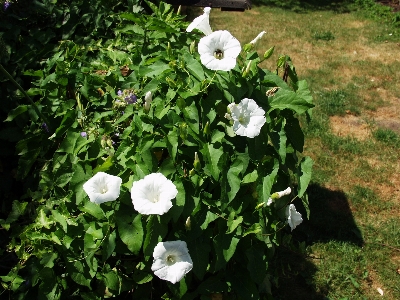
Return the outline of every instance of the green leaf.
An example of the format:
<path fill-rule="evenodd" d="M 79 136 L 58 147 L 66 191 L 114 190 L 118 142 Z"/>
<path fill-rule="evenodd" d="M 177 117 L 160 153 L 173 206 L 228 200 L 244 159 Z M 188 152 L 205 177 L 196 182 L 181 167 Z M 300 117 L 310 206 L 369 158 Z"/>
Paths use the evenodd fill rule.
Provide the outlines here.
<path fill-rule="evenodd" d="M 98 220 L 101 220 L 106 218 L 104 212 L 101 208 L 100 205 L 92 202 L 88 201 L 83 206 L 79 208 L 80 210 L 87 213 L 91 215 Z"/>
<path fill-rule="evenodd" d="M 283 165 L 284 163 L 285 165 L 286 155 L 286 147 L 287 139 L 285 129 L 285 125 L 286 121 L 285 119 L 281 119 L 279 123 L 274 127 L 270 134 L 271 140 L 281 159 Z"/>
<path fill-rule="evenodd" d="M 217 235 L 216 235 L 213 241 L 214 248 L 217 258 L 215 265 L 215 271 L 217 271 L 225 266 L 227 262 L 231 259 L 236 250 L 237 245 L 240 239 L 233 233 L 231 234 L 221 233 Z"/>
<path fill-rule="evenodd" d="M 155 215 L 150 215 L 149 220 L 146 226 L 146 233 L 143 248 L 144 255 L 148 258 L 152 256 L 153 252 L 154 249 L 158 242 L 160 242 L 166 234 L 168 229 L 166 225 L 167 224 L 161 224 L 159 218 L 159 216 Z"/>
<path fill-rule="evenodd" d="M 65 233 L 66 231 L 67 233 L 67 226 L 66 217 L 60 214 L 61 213 L 57 211 L 59 210 L 54 210 L 54 208 L 51 212 L 55 221 L 59 223 L 62 227 Z"/>
<path fill-rule="evenodd" d="M 243 221 L 243 217 L 241 216 L 237 216 L 239 217 L 235 218 L 236 215 L 235 212 L 232 212 L 229 216 L 227 226 L 228 224 L 228 229 L 226 233 L 229 234 L 233 232 Z"/>
<path fill-rule="evenodd" d="M 262 202 L 267 202 L 270 196 L 272 187 L 275 181 L 275 179 L 279 169 L 279 161 L 276 159 L 274 159 L 274 163 L 272 171 L 270 174 L 262 178 Z"/>
<path fill-rule="evenodd" d="M 42 266 L 50 268 L 50 269 L 53 268 L 54 264 L 54 260 L 58 257 L 58 254 L 53 252 L 54 253 L 48 252 L 46 253 L 44 253 L 40 261 L 40 263 Z"/>
<path fill-rule="evenodd" d="M 67 111 L 64 116 L 59 127 L 57 128 L 55 132 L 50 138 L 59 137 L 63 135 L 67 130 L 71 128 L 71 126 L 75 123 L 77 119 L 76 114 L 76 110 L 72 110 L 72 109 L 68 111 Z"/>
<path fill-rule="evenodd" d="M 27 202 L 22 202 L 22 203 L 17 200 L 14 200 L 12 204 L 12 209 L 6 220 L 0 220 L 1 222 L 2 227 L 6 229 L 7 230 L 9 230 L 10 226 L 10 224 L 16 221 L 19 217 L 25 213 L 26 208 L 28 204 Z"/>
<path fill-rule="evenodd" d="M 71 131 L 68 131 L 66 136 L 61 143 L 60 147 L 55 151 L 57 152 L 74 153 L 75 146 L 77 142 L 78 139 L 81 138 L 80 133 L 69 130 Z"/>
<path fill-rule="evenodd" d="M 190 54 L 186 52 L 185 52 L 183 57 L 185 61 L 186 65 L 186 67 L 190 72 L 191 74 L 195 76 L 197 80 L 201 81 L 205 80 L 204 71 L 202 66 L 199 62 L 198 60 L 194 59 L 194 57 Z"/>
<path fill-rule="evenodd" d="M 300 165 L 300 169 L 298 170 L 299 182 L 299 186 L 298 197 L 301 198 L 305 192 L 311 179 L 313 163 L 313 160 L 309 157 L 304 157 L 301 162 Z"/>
<path fill-rule="evenodd" d="M 120 283 L 119 277 L 116 271 L 111 270 L 110 272 L 103 274 L 105 281 L 106 286 L 112 291 L 116 291 L 115 292 L 119 291 Z"/>
<path fill-rule="evenodd" d="M 102 164 L 97 166 L 93 171 L 93 175 L 99 172 L 107 172 L 113 165 L 113 161 L 114 157 L 115 156 L 111 155 L 107 157 L 107 158 Z"/>
<path fill-rule="evenodd" d="M 209 262 L 209 254 L 211 250 L 210 240 L 206 240 L 204 236 L 202 236 L 196 239 L 188 241 L 188 247 L 190 255 L 193 261 L 193 271 L 198 278 L 202 280 L 206 272 Z"/>
<path fill-rule="evenodd" d="M 42 208 L 39 212 L 36 220 L 38 225 L 39 225 L 47 229 L 49 229 L 53 222 L 48 219 L 43 209 Z"/>
<path fill-rule="evenodd" d="M 258 178 L 258 174 L 257 170 L 253 170 L 253 171 L 245 176 L 244 177 L 242 181 L 242 185 L 243 184 L 255 182 Z"/>
<path fill-rule="evenodd" d="M 304 142 L 304 135 L 302 130 L 300 126 L 299 120 L 295 118 L 289 118 L 291 119 L 287 119 L 287 121 L 285 125 L 285 129 L 286 135 L 290 142 L 293 146 L 294 149 L 300 152 L 303 152 Z"/>
<path fill-rule="evenodd" d="M 138 254 L 142 246 L 144 234 L 142 220 L 142 215 L 138 214 L 130 220 L 126 218 L 121 219 L 117 217 L 118 232 L 121 239 L 131 252 L 136 255 Z"/>
<path fill-rule="evenodd" d="M 174 129 L 168 133 L 167 138 L 167 144 L 168 152 L 171 156 L 174 161 L 176 160 L 176 156 L 177 152 L 178 142 L 179 136 L 176 128 L 174 126 Z"/>
<path fill-rule="evenodd" d="M 19 115 L 27 111 L 29 107 L 28 105 L 19 105 L 19 106 L 12 110 L 8 113 L 8 116 L 6 120 L 4 120 L 4 122 L 9 121 L 11 121 Z"/>
<path fill-rule="evenodd" d="M 218 148 L 214 148 L 214 144 L 210 144 L 206 144 L 205 143 L 201 152 L 206 160 L 206 164 L 205 169 L 209 171 L 210 175 L 216 180 L 218 181 L 221 170 L 218 164 L 219 161 L 224 152 L 222 148 L 223 147 Z"/>
<path fill-rule="evenodd" d="M 311 102 L 310 104 L 308 97 L 303 98 L 304 90 L 303 93 L 298 93 L 288 90 L 283 89 L 279 89 L 275 96 L 269 98 L 271 108 L 269 112 L 275 109 L 279 109 L 282 110 L 286 109 L 290 109 L 294 111 L 299 114 L 303 113 L 314 106 Z"/>
<path fill-rule="evenodd" d="M 247 266 L 247 270 L 249 271 L 251 278 L 255 283 L 260 284 L 262 283 L 266 275 L 266 272 L 268 267 L 264 261 L 263 256 L 264 258 L 264 247 L 261 245 L 255 244 L 250 248 L 246 250 L 246 256 L 248 260 Z"/>
<path fill-rule="evenodd" d="M 170 212 L 172 216 L 175 223 L 179 221 L 178 220 L 184 208 L 186 200 L 186 194 L 184 186 L 181 180 L 179 179 L 174 181 L 174 185 L 175 185 L 178 191 L 178 193 L 176 197 L 175 203 L 171 209 L 170 208 Z"/>
<path fill-rule="evenodd" d="M 260 224 L 256 223 L 254 224 L 247 229 L 245 231 L 243 235 L 243 237 L 249 234 L 253 234 L 252 233 L 256 234 L 262 231 L 262 228 Z"/>
<path fill-rule="evenodd" d="M 103 261 L 106 261 L 111 255 L 113 253 L 116 246 L 116 231 L 114 230 L 106 237 L 103 243 L 103 252 L 102 250 Z"/>

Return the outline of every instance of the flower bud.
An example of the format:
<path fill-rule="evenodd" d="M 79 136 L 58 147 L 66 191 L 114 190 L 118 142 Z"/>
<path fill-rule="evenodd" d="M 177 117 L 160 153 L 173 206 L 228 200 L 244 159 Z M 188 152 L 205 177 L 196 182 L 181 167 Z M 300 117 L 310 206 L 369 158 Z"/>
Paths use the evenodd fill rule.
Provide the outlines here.
<path fill-rule="evenodd" d="M 248 73 L 249 74 L 251 66 L 251 62 L 253 61 L 250 60 L 247 65 L 245 70 L 243 71 L 242 75 L 243 77 L 247 77 Z"/>
<path fill-rule="evenodd" d="M 192 41 L 192 42 L 189 47 L 189 50 L 191 54 L 194 54 L 195 52 L 195 41 Z"/>
<path fill-rule="evenodd" d="M 189 172 L 189 176 L 191 176 L 191 177 L 195 175 L 196 173 L 197 172 L 193 169 L 192 168 Z"/>
<path fill-rule="evenodd" d="M 147 113 L 150 109 L 150 105 L 152 101 L 152 95 L 150 91 L 149 91 L 145 94 L 145 98 L 144 109 Z"/>
<path fill-rule="evenodd" d="M 180 15 L 181 11 L 181 5 L 179 5 L 179 6 L 176 13 L 178 15 Z"/>
<path fill-rule="evenodd" d="M 273 54 L 274 50 L 274 46 L 273 46 L 264 53 L 264 59 L 267 59 Z"/>
<path fill-rule="evenodd" d="M 180 123 L 179 130 L 179 134 L 182 139 L 182 140 L 186 140 L 187 138 L 187 125 L 186 123 L 182 123 L 181 125 Z"/>
<path fill-rule="evenodd" d="M 189 216 L 186 221 L 185 224 L 186 231 L 187 229 L 188 231 L 191 230 L 191 221 L 190 216 Z"/>
<path fill-rule="evenodd" d="M 167 49 L 166 52 L 167 50 L 167 55 L 170 56 L 172 55 L 172 52 L 170 43 L 169 41 L 167 45 Z"/>
<path fill-rule="evenodd" d="M 198 171 L 201 169 L 201 165 L 197 152 L 195 152 L 195 156 L 193 165 L 195 170 Z"/>
<path fill-rule="evenodd" d="M 203 133 L 207 135 L 211 134 L 210 133 L 210 126 L 208 120 L 203 129 Z"/>

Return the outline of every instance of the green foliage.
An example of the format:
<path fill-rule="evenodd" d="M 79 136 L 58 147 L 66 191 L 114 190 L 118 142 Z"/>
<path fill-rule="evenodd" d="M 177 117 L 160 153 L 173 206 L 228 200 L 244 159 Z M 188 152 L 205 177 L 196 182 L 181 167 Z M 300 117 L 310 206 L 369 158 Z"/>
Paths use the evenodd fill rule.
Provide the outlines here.
<path fill-rule="evenodd" d="M 400 26 L 400 13 L 398 12 L 393 12 L 393 8 L 392 7 L 383 5 L 373 0 L 356 0 L 355 3 L 358 7 L 361 7 L 364 12 L 370 17 L 374 19 L 381 20 L 392 24 L 397 27 Z"/>
<path fill-rule="evenodd" d="M 41 112 L 51 121 L 45 126 L 29 104 L 21 104 L 11 108 L 6 120 L 25 133 L 15 146 L 20 157 L 17 173 L 18 179 L 34 181 L 23 197 L 13 202 L 11 215 L 1 221 L 1 226 L 11 234 L 7 250 L 15 253 L 19 260 L 7 275 L 1 277 L 3 286 L 19 298 L 63 299 L 72 295 L 84 299 L 98 299 L 131 294 L 136 299 L 190 299 L 207 298 L 212 292 L 233 295 L 239 299 L 258 299 L 267 297 L 271 271 L 268 263 L 272 258 L 276 247 L 291 240 L 284 209 L 293 197 L 301 198 L 308 211 L 306 190 L 311 178 L 312 159 L 302 156 L 304 137 L 297 117 L 313 108 L 311 94 L 305 81 L 299 81 L 289 56 L 282 56 L 276 65 L 288 75 L 284 80 L 274 73 L 260 68 L 258 64 L 262 59 L 254 52 L 242 53 L 235 68 L 228 72 L 212 72 L 200 63 L 198 54 L 190 51 L 190 43 L 198 41 L 199 35 L 185 32 L 187 24 L 182 16 L 175 14 L 171 5 L 146 2 L 153 14 L 145 14 L 130 1 L 130 9 L 116 14 L 119 3 L 107 5 L 103 2 L 98 14 L 94 10 L 99 7 L 76 6 L 73 12 L 68 10 L 78 27 L 60 27 L 62 40 L 55 49 L 49 50 L 39 66 L 31 62 L 32 70 L 25 70 L 24 75 L 33 77 L 29 91 Z M 154 172 L 161 173 L 174 183 L 178 192 L 172 208 L 164 215 L 142 215 L 133 208 L 129 193 L 133 183 Z M 193 261 L 193 270 L 175 285 L 160 280 L 151 270 L 154 249 L 159 241 L 185 240 Z M 251 138 L 235 135 L 225 114 L 230 103 L 237 102 L 246 97 L 254 99 L 265 112 L 266 122 L 258 136 Z M 97 204 L 90 202 L 81 186 L 97 172 L 105 172 L 122 178 L 121 194 L 116 201 Z M 272 193 L 283 190 L 292 186 L 293 194 L 281 198 L 272 206 L 265 205 Z M 95 21 L 96 27 L 87 26 L 80 37 L 73 36 L 86 21 Z M 153 100 L 149 109 L 144 108 L 146 92 L 151 92 Z M 54 16 L 61 18 L 59 7 L 48 4 Z M 191 221 L 190 231 L 185 224 L 189 217 Z M 92 13 L 86 20 L 85 8 Z M 266 92 L 278 87 L 275 94 Z M 105 16 L 106 8 L 114 11 Z"/>
<path fill-rule="evenodd" d="M 321 31 L 316 31 L 312 33 L 312 37 L 316 40 L 323 40 L 327 41 L 334 40 L 335 38 L 335 37 L 331 31 L 325 31 L 319 32 Z"/>

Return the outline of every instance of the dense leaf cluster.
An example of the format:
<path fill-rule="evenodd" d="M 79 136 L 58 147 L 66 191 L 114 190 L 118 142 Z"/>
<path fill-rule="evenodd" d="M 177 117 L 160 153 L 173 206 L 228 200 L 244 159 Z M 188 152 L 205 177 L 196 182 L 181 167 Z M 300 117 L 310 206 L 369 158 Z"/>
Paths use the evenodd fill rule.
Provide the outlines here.
<path fill-rule="evenodd" d="M 97 19 L 105 24 L 104 32 L 89 39 L 64 37 L 47 58 L 23 73 L 34 78 L 28 92 L 46 121 L 29 104 L 21 104 L 9 111 L 7 121 L 17 125 L 23 136 L 15 146 L 19 155 L 17 177 L 21 180 L 33 178 L 33 183 L 22 199 L 13 201 L 11 214 L 0 222 L 2 227 L 10 232 L 10 242 L 7 250 L 16 254 L 18 261 L 8 274 L 1 277 L 3 286 L 20 298 L 33 299 L 97 299 L 131 294 L 134 299 L 209 299 L 215 293 L 223 294 L 230 299 L 268 299 L 273 271 L 268 268 L 277 246 L 291 243 L 285 212 L 286 208 L 293 198 L 300 197 L 308 210 L 306 191 L 311 175 L 312 159 L 300 156 L 304 146 L 304 136 L 297 117 L 313 108 L 312 99 L 306 83 L 298 80 L 289 56 L 282 56 L 276 65 L 284 70 L 284 80 L 274 72 L 257 67 L 261 60 L 249 45 L 241 56 L 236 67 L 228 72 L 210 71 L 201 64 L 194 47 L 200 36 L 184 32 L 187 24 L 169 5 L 161 3 L 158 7 L 147 1 L 153 13 L 146 16 L 137 5 L 126 12 Z M 161 216 L 156 215 L 144 216 L 134 210 L 130 196 L 132 183 L 155 171 L 161 173 L 175 183 L 178 193 L 169 212 Z M 159 241 L 186 241 L 194 269 L 175 285 L 159 280 L 151 270 L 153 250 Z M 265 110 L 267 120 L 259 135 L 252 139 L 235 135 L 228 120 L 224 116 L 228 105 L 246 97 L 254 99 Z M 81 186 L 99 171 L 120 176 L 123 182 L 119 199 L 99 205 L 90 201 Z M 276 200 L 272 206 L 265 206 L 272 193 L 283 190 L 292 186 L 292 194 Z M 146 92 L 152 92 L 153 100 L 149 111 L 142 109 Z M 136 103 L 125 102 L 118 91 L 135 96 Z M 106 40 L 100 36 L 112 29 L 114 37 Z M 195 152 L 201 162 L 194 164 Z M 97 20 L 94 13 L 89 20 Z"/>

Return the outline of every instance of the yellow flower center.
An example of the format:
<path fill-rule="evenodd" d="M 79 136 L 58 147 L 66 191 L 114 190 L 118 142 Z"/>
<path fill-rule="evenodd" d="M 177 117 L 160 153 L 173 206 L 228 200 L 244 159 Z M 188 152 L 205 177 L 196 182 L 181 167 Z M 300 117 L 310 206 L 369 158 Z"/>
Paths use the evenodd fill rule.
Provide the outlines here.
<path fill-rule="evenodd" d="M 223 55 L 224 56 L 222 51 L 219 49 L 217 49 L 214 53 L 214 57 L 220 60 L 223 59 Z"/>

